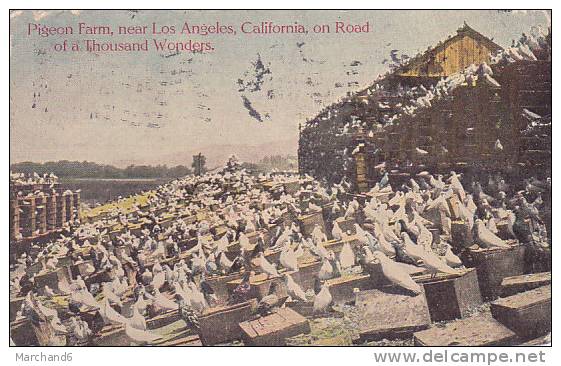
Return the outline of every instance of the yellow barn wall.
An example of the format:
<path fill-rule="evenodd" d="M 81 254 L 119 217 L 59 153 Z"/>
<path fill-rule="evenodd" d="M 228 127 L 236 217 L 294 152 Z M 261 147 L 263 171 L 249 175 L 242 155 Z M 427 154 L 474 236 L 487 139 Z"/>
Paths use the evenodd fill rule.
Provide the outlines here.
<path fill-rule="evenodd" d="M 405 76 L 440 77 L 447 76 L 464 69 L 472 64 L 479 64 L 485 62 L 489 63 L 491 50 L 487 46 L 468 36 L 463 37 L 453 40 L 443 48 L 436 53 L 434 58 L 435 62 L 428 66 L 427 71 L 421 69 L 427 64 L 424 63 L 412 66 L 410 70 L 398 75 Z"/>

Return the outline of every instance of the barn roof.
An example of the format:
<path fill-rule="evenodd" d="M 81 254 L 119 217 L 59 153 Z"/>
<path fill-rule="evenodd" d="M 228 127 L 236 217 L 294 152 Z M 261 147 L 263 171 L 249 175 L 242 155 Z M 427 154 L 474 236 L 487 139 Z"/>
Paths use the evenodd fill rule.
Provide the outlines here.
<path fill-rule="evenodd" d="M 490 39 L 473 29 L 464 20 L 464 24 L 458 29 L 456 35 L 438 43 L 435 47 L 429 49 L 423 53 L 413 58 L 406 64 L 400 67 L 393 72 L 394 75 L 399 75 L 404 72 L 408 71 L 412 67 L 424 63 L 428 63 L 432 55 L 445 48 L 451 43 L 465 36 L 468 36 L 483 44 L 489 48 L 493 53 L 503 49 Z"/>

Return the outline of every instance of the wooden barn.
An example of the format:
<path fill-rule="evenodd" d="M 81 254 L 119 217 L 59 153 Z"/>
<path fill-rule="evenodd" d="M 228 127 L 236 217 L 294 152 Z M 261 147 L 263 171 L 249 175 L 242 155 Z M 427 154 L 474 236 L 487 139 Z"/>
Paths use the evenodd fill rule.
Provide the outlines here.
<path fill-rule="evenodd" d="M 501 170 L 506 174 L 515 175 L 522 171 L 539 167 L 540 174 L 548 174 L 551 163 L 550 128 L 541 128 L 538 137 L 533 134 L 523 133 L 530 119 L 540 119 L 551 114 L 551 64 L 549 56 L 540 55 L 530 60 L 508 60 L 503 62 L 492 62 L 491 57 L 498 52 L 505 53 L 502 48 L 464 23 L 457 34 L 417 57 L 373 85 L 325 109 L 300 130 L 299 159 L 299 171 L 331 183 L 346 179 L 352 183 L 355 191 L 367 191 L 379 180 L 382 168 L 397 176 L 421 169 L 428 169 L 434 172 L 465 171 L 476 170 L 480 172 Z M 443 95 L 437 90 L 440 84 L 448 83 L 454 79 L 458 82 Z M 410 109 L 404 105 L 418 98 L 426 104 Z M 437 92 L 439 96 L 428 100 L 425 96 Z"/>
<path fill-rule="evenodd" d="M 405 84 L 413 85 L 417 85 L 421 82 L 425 83 L 431 79 L 437 81 L 443 77 L 447 77 L 459 71 L 463 70 L 473 64 L 490 63 L 490 55 L 500 51 L 502 48 L 491 40 L 465 24 L 457 30 L 457 34 L 440 43 L 435 47 L 428 50 L 424 53 L 414 58 L 404 66 L 398 69 L 394 73 L 396 79 Z"/>

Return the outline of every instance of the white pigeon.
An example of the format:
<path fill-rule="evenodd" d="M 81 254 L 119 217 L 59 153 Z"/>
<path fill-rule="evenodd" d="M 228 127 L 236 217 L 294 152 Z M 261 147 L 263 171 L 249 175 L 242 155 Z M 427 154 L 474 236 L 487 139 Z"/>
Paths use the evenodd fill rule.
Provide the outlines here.
<path fill-rule="evenodd" d="M 127 324 L 127 319 L 120 314 L 114 309 L 110 306 L 109 301 L 106 297 L 101 303 L 100 308 L 100 313 L 102 317 L 106 323 L 117 324 Z"/>
<path fill-rule="evenodd" d="M 475 222 L 475 229 L 477 238 L 479 242 L 483 247 L 488 248 L 496 248 L 494 247 L 503 248 L 510 248 L 510 246 L 497 236 L 490 231 L 485 225 L 481 219 L 477 219 Z"/>
<path fill-rule="evenodd" d="M 240 247 L 247 251 L 251 250 L 252 248 L 248 237 L 242 232 L 239 237 L 239 241 Z"/>
<path fill-rule="evenodd" d="M 224 251 L 221 251 L 219 255 L 219 262 L 218 260 L 220 267 L 224 270 L 229 270 L 232 266 L 233 262 L 228 259 Z"/>
<path fill-rule="evenodd" d="M 453 268 L 462 266 L 463 264 L 460 258 L 452 252 L 450 244 L 446 243 L 446 251 L 444 257 L 446 262 L 449 266 Z"/>
<path fill-rule="evenodd" d="M 56 295 L 52 289 L 47 285 L 44 286 L 44 291 L 43 291 L 45 296 L 50 297 L 56 296 Z"/>
<path fill-rule="evenodd" d="M 395 256 L 396 254 L 395 248 L 387 241 L 385 237 L 381 231 L 381 229 L 378 223 L 376 223 L 375 226 L 375 230 L 377 235 L 377 239 L 380 246 L 381 251 L 386 255 L 389 256 Z"/>
<path fill-rule="evenodd" d="M 339 226 L 337 222 L 335 220 L 332 230 L 332 235 L 335 240 L 341 240 L 343 235 L 343 231 L 342 230 Z"/>
<path fill-rule="evenodd" d="M 292 278 L 288 273 L 284 273 L 285 278 L 285 282 L 288 294 L 294 299 L 297 299 L 306 302 L 307 300 L 305 292 L 302 289 Z"/>
<path fill-rule="evenodd" d="M 285 268 L 291 271 L 297 271 L 298 269 L 297 257 L 290 247 L 290 245 L 285 245 L 285 246 L 281 252 L 279 259 L 280 264 Z"/>
<path fill-rule="evenodd" d="M 373 252 L 373 257 L 378 260 L 379 263 L 382 270 L 382 274 L 391 282 L 401 287 L 409 290 L 416 294 L 418 294 L 422 292 L 420 285 L 413 281 L 409 274 L 401 267 L 398 264 L 387 257 L 380 251 Z"/>
<path fill-rule="evenodd" d="M 322 262 L 322 266 L 321 266 L 318 274 L 318 278 L 321 280 L 326 280 L 334 277 L 334 269 L 327 257 L 325 257 Z"/>
<path fill-rule="evenodd" d="M 122 302 L 121 300 L 111 289 L 110 283 L 105 283 L 103 286 L 102 292 L 104 297 L 114 304 L 119 305 L 117 306 L 122 306 Z"/>
<path fill-rule="evenodd" d="M 81 304 L 96 308 L 99 308 L 99 305 L 91 293 L 86 289 L 82 289 L 74 292 L 71 292 L 71 298 L 72 300 Z"/>
<path fill-rule="evenodd" d="M 315 296 L 313 304 L 313 313 L 325 313 L 328 309 L 331 304 L 332 304 L 333 300 L 331 293 L 330 293 L 328 285 L 324 283 L 319 293 Z"/>
<path fill-rule="evenodd" d="M 160 289 L 165 283 L 165 279 L 166 275 L 164 271 L 160 271 L 154 275 L 152 282 L 151 281 L 152 288 L 156 289 Z"/>
<path fill-rule="evenodd" d="M 127 319 L 127 323 L 135 329 L 146 330 L 146 321 L 144 317 L 140 313 L 135 303 L 132 308 L 132 314 L 131 318 Z"/>
<path fill-rule="evenodd" d="M 368 243 L 368 239 L 366 236 L 366 232 L 360 226 L 360 225 L 355 223 L 354 225 L 356 233 L 356 237 L 360 244 L 365 245 L 369 244 Z"/>
<path fill-rule="evenodd" d="M 423 262 L 423 266 L 427 268 L 432 275 L 434 276 L 439 272 L 450 274 L 458 274 L 459 272 L 449 266 L 440 259 L 437 255 L 432 252 L 426 252 L 422 258 Z"/>
<path fill-rule="evenodd" d="M 268 277 L 278 277 L 279 275 L 277 269 L 269 262 L 268 262 L 263 253 L 260 253 L 259 260 L 259 266 L 263 273 L 266 273 Z"/>
<path fill-rule="evenodd" d="M 325 234 L 319 225 L 320 224 L 316 224 L 311 234 L 313 240 L 315 244 L 317 244 L 328 241 L 327 240 L 327 238 Z"/>
<path fill-rule="evenodd" d="M 419 234 L 417 240 L 417 244 L 425 249 L 425 251 L 431 251 L 432 249 L 433 236 L 431 232 L 421 223 L 420 222 L 416 222 L 417 227 L 419 230 Z"/>
<path fill-rule="evenodd" d="M 160 293 L 159 289 L 154 289 L 154 304 L 156 307 L 166 311 L 178 309 L 178 305 L 173 301 L 168 298 L 164 295 Z"/>
<path fill-rule="evenodd" d="M 339 260 L 342 269 L 346 269 L 350 268 L 355 265 L 355 256 L 349 242 L 345 242 L 340 253 L 339 254 Z"/>
<path fill-rule="evenodd" d="M 498 233 L 498 229 L 497 228 L 495 219 L 492 216 L 487 222 L 487 226 L 486 224 L 487 229 L 493 233 L 493 234 L 497 234 Z"/>
<path fill-rule="evenodd" d="M 191 304 L 192 308 L 200 313 L 209 306 L 205 298 L 203 293 L 198 289 L 194 282 L 191 282 L 189 285 L 191 292 L 190 299 L 191 297 Z"/>
<path fill-rule="evenodd" d="M 134 328 L 133 326 L 127 323 L 125 326 L 125 333 L 134 343 L 141 344 L 151 343 L 161 338 L 161 336 L 148 331 Z"/>
<path fill-rule="evenodd" d="M 422 247 L 417 245 L 411 240 L 409 236 L 406 232 L 401 232 L 401 236 L 403 240 L 403 249 L 406 254 L 410 257 L 415 260 L 422 260 L 426 252 L 425 251 Z"/>

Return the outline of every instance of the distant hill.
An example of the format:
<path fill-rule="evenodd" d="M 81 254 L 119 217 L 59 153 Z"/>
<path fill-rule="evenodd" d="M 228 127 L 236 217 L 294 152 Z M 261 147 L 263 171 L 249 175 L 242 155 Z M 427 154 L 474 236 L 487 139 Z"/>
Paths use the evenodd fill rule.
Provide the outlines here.
<path fill-rule="evenodd" d="M 207 157 L 207 168 L 211 168 L 223 165 L 231 154 L 235 154 L 241 162 L 245 162 L 256 163 L 268 156 L 297 156 L 297 144 L 292 140 L 281 140 L 269 143 L 260 143 L 253 145 L 237 145 L 233 144 L 223 145 L 209 145 L 199 149 L 193 150 L 187 149 L 187 151 L 175 154 L 170 154 L 162 156 L 159 160 L 165 161 L 169 164 L 191 164 L 192 160 L 192 156 L 201 153 Z"/>
<path fill-rule="evenodd" d="M 130 165 L 125 168 L 120 168 L 110 165 L 103 165 L 92 162 L 83 161 L 83 162 L 76 161 L 60 160 L 62 161 L 40 163 L 30 162 L 25 162 L 15 163 L 10 165 L 10 171 L 28 174 L 38 173 L 37 174 L 53 173 L 60 178 L 92 178 L 123 179 L 148 178 L 176 178 L 191 174 L 191 169 L 183 165 L 179 165 L 171 167 L 164 165 L 158 165 L 154 166 L 146 165 Z"/>

